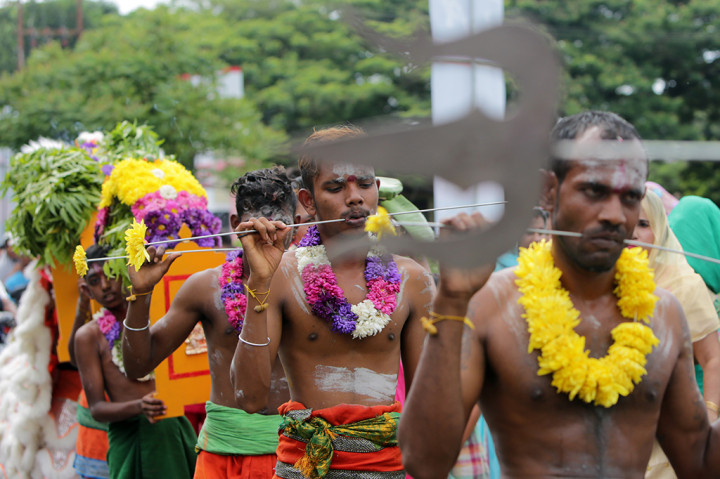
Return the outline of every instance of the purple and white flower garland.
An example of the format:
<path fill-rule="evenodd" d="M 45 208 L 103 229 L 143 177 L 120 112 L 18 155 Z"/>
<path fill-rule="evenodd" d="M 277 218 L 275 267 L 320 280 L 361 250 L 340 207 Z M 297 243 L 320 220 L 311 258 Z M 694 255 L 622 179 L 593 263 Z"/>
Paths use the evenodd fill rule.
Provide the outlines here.
<path fill-rule="evenodd" d="M 121 334 L 121 324 L 113 314 L 107 309 L 103 307 L 93 315 L 93 319 L 97 320 L 98 325 L 100 330 L 103 334 L 108 342 L 111 352 L 111 358 L 113 362 L 124 375 L 126 374 L 123 361 L 121 341 L 118 341 Z M 142 378 L 137 381 L 147 381 L 154 378 L 154 372 L 151 373 Z"/>
<path fill-rule="evenodd" d="M 360 339 L 377 334 L 388 324 L 397 305 L 397 294 L 400 289 L 401 277 L 397 265 L 390 255 L 373 247 L 368 253 L 364 275 L 368 291 L 366 299 L 355 305 L 351 305 L 345 297 L 343 291 L 338 284 L 316 226 L 312 226 L 300 242 L 295 252 L 297 267 L 303 281 L 306 300 L 311 307 L 313 314 L 330 323 L 333 331 L 345 334 L 352 334 L 353 339 Z"/>
<path fill-rule="evenodd" d="M 226 261 L 222 266 L 222 270 L 217 281 L 221 290 L 221 296 L 229 322 L 238 332 L 241 332 L 247 305 L 247 299 L 244 293 L 244 287 L 242 279 L 243 271 L 242 250 L 229 252 L 226 256 Z"/>

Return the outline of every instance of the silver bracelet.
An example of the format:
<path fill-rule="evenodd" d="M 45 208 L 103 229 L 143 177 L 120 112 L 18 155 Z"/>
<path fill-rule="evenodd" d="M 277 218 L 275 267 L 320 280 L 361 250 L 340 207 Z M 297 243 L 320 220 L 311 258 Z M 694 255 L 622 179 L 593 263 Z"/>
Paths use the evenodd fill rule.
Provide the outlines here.
<path fill-rule="evenodd" d="M 142 331 L 148 329 L 150 325 L 150 322 L 149 319 L 147 325 L 141 328 L 137 328 L 129 327 L 126 322 L 126 318 L 124 321 L 123 319 L 123 326 L 127 329 L 131 331 Z"/>
<path fill-rule="evenodd" d="M 271 338 L 267 337 L 267 342 L 263 344 L 248 342 L 250 341 L 245 340 L 240 336 L 242 335 L 238 335 L 238 339 L 242 342 L 250 346 L 258 347 L 262 347 L 266 346 L 270 344 L 270 339 Z"/>

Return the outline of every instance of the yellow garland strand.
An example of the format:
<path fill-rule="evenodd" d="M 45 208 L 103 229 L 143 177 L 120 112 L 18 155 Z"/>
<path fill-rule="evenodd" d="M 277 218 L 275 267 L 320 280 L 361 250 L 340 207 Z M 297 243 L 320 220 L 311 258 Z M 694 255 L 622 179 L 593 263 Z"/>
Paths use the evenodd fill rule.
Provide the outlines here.
<path fill-rule="evenodd" d="M 126 246 L 126 252 L 128 256 L 128 265 L 132 265 L 139 271 L 143 263 L 150 260 L 150 257 L 145 248 L 145 237 L 147 228 L 143 220 L 139 224 L 134 218 L 132 227 L 125 232 Z"/>
<path fill-rule="evenodd" d="M 88 271 L 88 267 L 86 259 L 86 253 L 84 249 L 81 245 L 78 245 L 75 250 L 73 256 L 73 260 L 77 274 L 81 277 L 84 277 Z"/>
<path fill-rule="evenodd" d="M 148 193 L 158 191 L 161 186 L 166 185 L 172 186 L 177 192 L 184 191 L 200 197 L 207 197 L 206 193 L 196 178 L 180 164 L 174 161 L 163 159 L 151 161 L 130 158 L 122 161 L 115 165 L 111 175 L 103 183 L 99 208 L 109 207 L 115 197 L 122 203 L 131 206 Z"/>
<path fill-rule="evenodd" d="M 365 223 L 365 232 L 376 233 L 379 240 L 385 232 L 394 236 L 397 234 L 394 226 L 386 209 L 382 206 L 378 206 L 376 214 L 368 217 Z"/>
<path fill-rule="evenodd" d="M 550 243 L 544 241 L 521 249 L 516 272 L 516 283 L 522 296 L 518 301 L 524 308 L 530 336 L 528 351 L 539 350 L 538 362 L 539 366 L 538 375 L 553 374 L 552 385 L 560 392 L 567 393 L 572 401 L 576 396 L 585 402 L 609 408 L 618 402 L 619 397 L 630 394 L 646 373 L 646 357 L 659 342 L 651 328 L 639 322 L 625 322 L 614 328 L 611 333 L 614 343 L 609 347 L 607 355 L 601 358 L 591 358 L 585 348 L 585 339 L 573 330 L 580 323 L 579 312 L 574 307 L 568 293 L 560 283 L 561 271 L 554 266 Z M 652 271 L 648 266 L 647 255 L 641 248 L 624 249 L 617 262 L 614 293 L 618 298 L 618 306 L 623 317 L 648 323 L 658 298 L 654 294 L 655 287 Z"/>

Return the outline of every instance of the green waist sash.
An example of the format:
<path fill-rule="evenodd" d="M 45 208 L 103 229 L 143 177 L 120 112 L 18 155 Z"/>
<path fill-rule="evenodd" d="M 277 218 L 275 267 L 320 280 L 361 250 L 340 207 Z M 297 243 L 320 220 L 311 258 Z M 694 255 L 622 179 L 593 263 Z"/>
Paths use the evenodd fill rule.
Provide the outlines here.
<path fill-rule="evenodd" d="M 198 437 L 196 449 L 220 455 L 254 455 L 275 454 L 278 444 L 278 428 L 282 420 L 281 415 L 272 415 L 250 414 L 242 410 L 219 405 L 208 401 L 206 405 L 206 418 Z"/>
<path fill-rule="evenodd" d="M 305 449 L 305 455 L 295 463 L 294 467 L 298 469 L 304 477 L 319 478 L 325 477 L 329 473 L 334 449 L 333 440 L 337 435 L 368 440 L 375 451 L 387 446 L 397 446 L 397 438 L 396 434 L 400 413 L 394 412 L 383 413 L 379 416 L 348 424 L 334 425 L 321 417 L 310 417 L 311 409 L 292 411 L 284 416 L 280 428 L 286 436 L 298 438 L 307 443 Z"/>

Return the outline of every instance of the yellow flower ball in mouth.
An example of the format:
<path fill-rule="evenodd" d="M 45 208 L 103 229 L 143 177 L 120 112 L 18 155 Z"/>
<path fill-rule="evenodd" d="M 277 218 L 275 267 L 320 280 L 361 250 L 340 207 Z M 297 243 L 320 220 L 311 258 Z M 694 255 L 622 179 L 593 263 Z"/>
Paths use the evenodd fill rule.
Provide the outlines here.
<path fill-rule="evenodd" d="M 86 254 L 84 248 L 80 245 L 78 245 L 75 250 L 73 257 L 73 260 L 77 274 L 81 277 L 83 277 L 87 274 L 88 268 L 86 258 Z"/>
<path fill-rule="evenodd" d="M 136 270 L 139 270 L 144 262 L 151 260 L 145 248 L 145 237 L 147 228 L 143 220 L 139 223 L 135 220 L 133 220 L 133 224 L 131 228 L 127 230 L 125 234 L 126 244 L 126 252 L 128 256 L 128 265 L 134 266 Z"/>
<path fill-rule="evenodd" d="M 394 226 L 386 209 L 382 206 L 378 206 L 376 214 L 368 217 L 365 224 L 365 231 L 371 233 L 377 234 L 379 240 L 385 232 L 394 236 L 397 234 Z"/>

